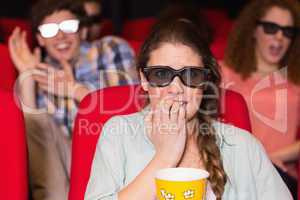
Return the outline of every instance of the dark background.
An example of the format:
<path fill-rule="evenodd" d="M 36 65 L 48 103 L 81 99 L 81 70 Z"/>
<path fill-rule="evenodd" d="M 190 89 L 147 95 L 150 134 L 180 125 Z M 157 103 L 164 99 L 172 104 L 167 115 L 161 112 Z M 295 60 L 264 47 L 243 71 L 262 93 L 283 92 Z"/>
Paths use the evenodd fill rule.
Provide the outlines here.
<path fill-rule="evenodd" d="M 196 6 L 204 8 L 223 8 L 228 11 L 229 16 L 234 18 L 240 10 L 245 4 L 249 0 L 184 0 L 123 0 L 102 0 L 103 10 L 104 16 L 110 18 L 118 14 L 123 19 L 133 19 L 145 17 L 155 16 L 166 6 L 175 2 L 182 2 Z M 0 9 L 0 17 L 29 18 L 30 9 L 31 5 L 39 0 L 3 0 Z"/>

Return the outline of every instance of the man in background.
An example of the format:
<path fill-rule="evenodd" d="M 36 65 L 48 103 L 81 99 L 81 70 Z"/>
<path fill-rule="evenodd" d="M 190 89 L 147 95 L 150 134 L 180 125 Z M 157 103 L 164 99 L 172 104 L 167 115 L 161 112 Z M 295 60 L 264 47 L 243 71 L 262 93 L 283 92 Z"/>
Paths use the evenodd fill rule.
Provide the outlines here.
<path fill-rule="evenodd" d="M 33 7 L 32 16 L 32 24 L 33 32 L 40 46 L 31 51 L 26 42 L 26 33 L 17 28 L 13 32 L 9 40 L 9 48 L 12 59 L 20 75 L 18 81 L 18 89 L 26 122 L 26 130 L 29 154 L 30 180 L 33 200 L 66 200 L 69 188 L 70 166 L 71 148 L 73 124 L 79 103 L 87 94 L 96 89 L 123 84 L 130 84 L 138 81 L 135 72 L 133 51 L 124 40 L 116 37 L 108 36 L 99 40 L 96 44 L 87 42 L 81 39 L 84 34 L 84 14 L 83 5 L 74 3 L 70 0 L 41 0 Z"/>

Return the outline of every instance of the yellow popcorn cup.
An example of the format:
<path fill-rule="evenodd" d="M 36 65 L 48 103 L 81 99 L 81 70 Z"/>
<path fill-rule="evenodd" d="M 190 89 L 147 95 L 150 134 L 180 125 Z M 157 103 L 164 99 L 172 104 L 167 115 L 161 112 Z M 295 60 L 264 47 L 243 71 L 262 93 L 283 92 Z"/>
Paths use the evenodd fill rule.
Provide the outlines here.
<path fill-rule="evenodd" d="M 207 178 L 209 177 L 209 173 L 204 170 L 192 168 L 167 168 L 158 171 L 155 176 L 156 188 L 157 199 L 160 200 L 206 200 L 206 194 Z"/>

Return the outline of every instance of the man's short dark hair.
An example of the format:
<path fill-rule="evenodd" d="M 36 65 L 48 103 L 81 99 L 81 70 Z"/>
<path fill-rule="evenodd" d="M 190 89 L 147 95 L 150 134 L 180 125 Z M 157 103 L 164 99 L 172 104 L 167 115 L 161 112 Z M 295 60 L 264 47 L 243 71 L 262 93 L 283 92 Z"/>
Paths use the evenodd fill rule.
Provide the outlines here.
<path fill-rule="evenodd" d="M 32 8 L 31 16 L 32 30 L 35 35 L 38 31 L 38 27 L 46 17 L 51 15 L 56 12 L 64 10 L 70 11 L 73 14 L 80 20 L 81 25 L 85 23 L 84 21 L 85 19 L 85 13 L 84 9 L 82 5 L 83 4 L 78 1 L 66 0 L 39 0 Z"/>

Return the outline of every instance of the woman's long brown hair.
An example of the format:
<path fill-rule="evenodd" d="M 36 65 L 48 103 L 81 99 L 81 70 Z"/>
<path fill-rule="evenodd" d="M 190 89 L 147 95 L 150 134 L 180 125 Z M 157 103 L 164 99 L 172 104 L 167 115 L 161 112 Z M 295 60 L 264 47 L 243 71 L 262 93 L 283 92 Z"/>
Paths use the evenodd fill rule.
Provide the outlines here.
<path fill-rule="evenodd" d="M 205 68 L 209 68 L 212 72 L 210 78 L 210 83 L 211 83 L 218 88 L 220 81 L 220 76 L 217 64 L 210 51 L 207 36 L 202 34 L 201 29 L 188 19 L 180 18 L 160 20 L 154 27 L 152 31 L 142 47 L 137 61 L 137 65 L 139 72 L 142 68 L 147 66 L 151 52 L 160 47 L 162 43 L 182 44 L 188 46 L 201 57 Z M 218 199 L 221 199 L 224 189 L 226 181 L 226 175 L 223 167 L 222 160 L 219 148 L 217 144 L 217 140 L 215 132 L 212 126 L 212 122 L 218 115 L 218 111 L 219 99 L 203 98 L 200 107 L 199 105 L 198 117 L 200 124 L 206 123 L 209 128 L 205 132 L 200 129 L 197 140 L 200 154 L 206 169 L 210 174 L 209 180 L 212 186 L 212 188 Z M 210 87 L 206 87 L 203 91 L 203 96 L 210 95 L 215 95 L 215 90 Z M 206 112 L 214 110 L 216 112 Z"/>

